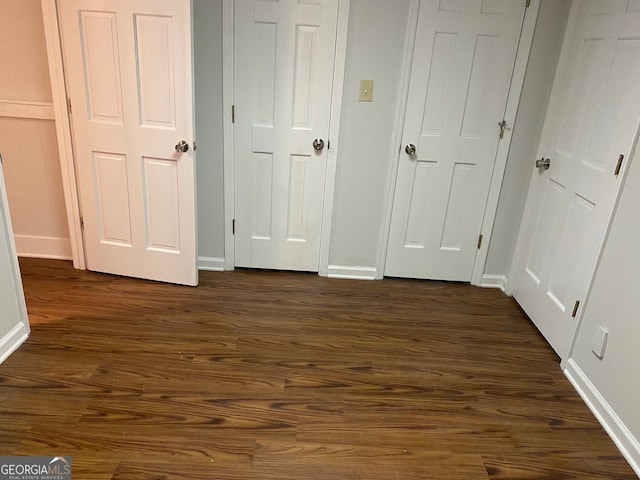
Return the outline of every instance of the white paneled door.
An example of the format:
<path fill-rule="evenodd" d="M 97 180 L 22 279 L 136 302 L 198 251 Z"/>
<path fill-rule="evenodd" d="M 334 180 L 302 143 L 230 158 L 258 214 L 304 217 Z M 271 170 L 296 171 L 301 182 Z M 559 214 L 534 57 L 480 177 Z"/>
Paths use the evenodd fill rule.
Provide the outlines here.
<path fill-rule="evenodd" d="M 84 235 L 87 266 L 90 270 L 190 285 L 197 285 L 194 160 L 191 150 L 178 152 L 178 143 L 184 141 L 189 147 L 193 139 L 191 40 L 191 0 L 59 0 L 58 4 L 65 66 L 70 101 L 76 164 L 84 226 Z"/>
<path fill-rule="evenodd" d="M 391 276 L 462 281 L 470 282 L 500 136 L 499 122 L 503 120 L 526 4 L 526 0 L 421 0 L 414 50 L 402 146 L 395 192 L 385 275 Z"/>
<path fill-rule="evenodd" d="M 338 5 L 338 0 L 239 0 L 235 2 L 234 87 L 235 109 L 235 262 L 236 266 L 293 270 L 318 271 L 328 145 L 329 119 L 331 102 Z"/>
<path fill-rule="evenodd" d="M 635 142 L 640 115 L 640 1 L 635 0 L 574 1 L 538 153 L 539 166 L 534 171 L 518 243 L 519 258 L 513 295 L 562 359 L 566 357 L 574 328 L 574 319 L 580 312 L 580 302 L 584 301 L 620 185 L 622 176 Z"/>

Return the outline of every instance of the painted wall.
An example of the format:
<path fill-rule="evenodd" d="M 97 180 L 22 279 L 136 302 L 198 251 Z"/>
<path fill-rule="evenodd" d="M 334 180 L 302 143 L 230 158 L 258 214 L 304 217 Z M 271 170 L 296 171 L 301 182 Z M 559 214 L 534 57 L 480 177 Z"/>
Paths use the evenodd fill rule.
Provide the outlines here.
<path fill-rule="evenodd" d="M 640 416 L 638 408 L 640 392 L 637 370 L 640 365 L 640 350 L 637 343 L 640 338 L 640 298 L 638 286 L 638 273 L 640 269 L 640 220 L 638 216 L 638 206 L 640 202 L 640 154 L 638 151 L 633 159 L 593 283 L 591 292 L 586 303 L 571 359 L 585 375 L 635 438 L 636 446 L 635 456 L 638 468 L 640 465 Z M 600 360 L 592 351 L 592 342 L 598 325 L 604 327 L 609 333 L 605 356 Z"/>
<path fill-rule="evenodd" d="M 52 102 L 50 84 L 40 0 L 21 0 L 19 1 L 3 1 L 0 19 L 0 50 L 3 66 L 0 70 L 0 99 L 37 101 L 42 102 Z"/>
<path fill-rule="evenodd" d="M 343 104 L 330 254 L 329 265 L 375 268 L 378 261 L 384 225 L 386 202 L 384 192 L 387 188 L 393 163 L 397 160 L 397 147 L 392 144 L 400 96 L 405 40 L 408 23 L 409 0 L 351 0 Z M 367 103 L 358 101 L 360 79 L 374 79 L 373 102 Z"/>
<path fill-rule="evenodd" d="M 207 268 L 222 268 L 224 260 L 224 210 L 223 177 L 222 56 L 222 0 L 193 0 L 194 29 L 196 141 L 198 149 L 196 154 L 197 174 L 198 244 L 199 266 Z"/>
<path fill-rule="evenodd" d="M 571 0 L 542 0 L 535 31 L 517 116 L 514 124 L 511 144 L 486 264 L 485 274 L 503 276 L 508 274 L 527 195 L 528 189 L 557 64 L 571 4 Z"/>
<path fill-rule="evenodd" d="M 0 113 L 0 151 L 3 155 L 7 192 L 18 253 L 22 255 L 61 258 L 71 258 L 71 253 L 54 124 L 53 119 L 35 119 L 28 105 L 23 107 L 22 102 L 39 102 L 44 109 L 53 112 L 52 101 L 40 0 L 22 0 L 18 2 L 3 2 L 0 18 L 0 55 L 6 68 L 0 69 L 0 112 L 7 112 L 7 107 L 11 107 L 12 113 Z"/>

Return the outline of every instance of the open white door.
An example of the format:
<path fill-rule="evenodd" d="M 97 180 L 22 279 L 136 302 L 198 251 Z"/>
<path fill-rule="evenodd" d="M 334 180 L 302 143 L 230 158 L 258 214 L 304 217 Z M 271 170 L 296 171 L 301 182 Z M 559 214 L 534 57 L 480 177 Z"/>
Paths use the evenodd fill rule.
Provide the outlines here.
<path fill-rule="evenodd" d="M 640 116 L 640 2 L 623 0 L 601 1 L 585 1 L 575 0 L 573 4 L 538 153 L 538 168 L 534 171 L 516 252 L 513 295 L 562 359 L 567 354 L 574 329 L 574 318 L 578 315 L 594 270 L 626 165 L 635 143 Z"/>
<path fill-rule="evenodd" d="M 195 205 L 195 179 L 193 149 L 186 150 L 193 141 L 193 120 L 191 30 L 191 1 L 186 0 L 59 0 L 58 4 L 64 59 L 70 104 L 77 172 L 83 218 L 87 268 L 96 271 L 190 285 L 197 285 Z"/>
<path fill-rule="evenodd" d="M 403 147 L 399 161 L 385 271 L 386 276 L 463 281 L 471 280 L 481 227 L 499 142 L 501 137 L 499 122 L 503 121 L 526 5 L 526 0 L 485 1 L 480 0 L 450 1 L 422 0 L 420 6 L 403 136 Z"/>
<path fill-rule="evenodd" d="M 322 225 L 329 128 L 338 8 L 338 0 L 273 1 L 255 0 L 235 1 L 234 83 L 235 109 L 234 147 L 235 157 L 235 266 L 293 270 L 318 271 Z"/>
<path fill-rule="evenodd" d="M 25 341 L 30 331 L 24 296 L 11 225 L 2 168 L 0 163 L 0 364 Z"/>

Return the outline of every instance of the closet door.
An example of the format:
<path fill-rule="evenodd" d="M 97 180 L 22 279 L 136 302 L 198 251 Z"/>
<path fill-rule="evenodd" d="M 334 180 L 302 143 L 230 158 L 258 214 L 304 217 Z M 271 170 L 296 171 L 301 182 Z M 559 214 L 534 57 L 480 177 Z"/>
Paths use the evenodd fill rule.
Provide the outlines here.
<path fill-rule="evenodd" d="M 417 35 L 414 48 L 402 151 L 400 156 L 385 273 L 390 276 L 462 281 L 470 281 L 497 151 L 502 135 L 499 123 L 503 121 L 527 0 L 422 0 L 420 4 Z"/>

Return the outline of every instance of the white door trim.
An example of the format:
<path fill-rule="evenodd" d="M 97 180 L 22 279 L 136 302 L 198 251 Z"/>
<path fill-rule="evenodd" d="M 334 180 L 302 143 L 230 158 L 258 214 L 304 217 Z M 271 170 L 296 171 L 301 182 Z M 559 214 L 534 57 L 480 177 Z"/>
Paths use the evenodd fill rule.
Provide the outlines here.
<path fill-rule="evenodd" d="M 415 0 L 410 6 L 406 48 L 401 83 L 402 93 L 390 158 L 394 159 L 387 188 L 384 193 L 386 206 L 382 233 L 380 239 L 376 278 L 383 279 L 389 240 L 392 214 L 400 151 L 395 146 L 401 146 L 401 138 L 404 125 L 404 113 L 406 108 L 412 57 L 416 32 L 419 1 Z M 482 246 L 478 251 L 475 259 L 471 282 L 474 285 L 481 286 L 491 236 L 512 136 L 511 127 L 505 131 L 505 139 L 499 144 L 481 230 L 484 240 Z M 504 118 L 512 128 L 517 113 L 540 5 L 540 0 L 532 0 L 530 6 L 526 8 L 513 71 L 511 86 L 508 95 Z"/>
<path fill-rule="evenodd" d="M 68 113 L 66 87 L 57 10 L 56 0 L 41 0 L 41 4 L 52 93 L 57 140 L 67 220 L 69 231 L 73 265 L 77 269 L 86 269 L 84 247 L 80 216 L 80 208 L 73 152 L 71 130 Z"/>
<path fill-rule="evenodd" d="M 332 94 L 331 105 L 329 140 L 331 144 L 327 157 L 327 169 L 325 177 L 324 200 L 319 263 L 319 276 L 329 276 L 329 256 L 339 141 L 340 126 L 349 19 L 350 0 L 338 0 L 338 13 Z M 234 168 L 235 164 L 234 149 L 234 126 L 232 120 L 232 110 L 234 103 L 234 0 L 223 0 L 223 99 L 224 117 L 223 126 L 224 186 L 225 270 L 233 270 L 235 265 L 235 254 L 233 230 L 233 220 L 235 215 Z"/>
<path fill-rule="evenodd" d="M 540 0 L 532 0 L 530 4 L 526 9 L 516 56 L 511 86 L 508 94 L 504 117 L 507 122 L 507 128 L 505 132 L 504 140 L 499 143 L 482 225 L 480 234 L 484 237 L 482 244 L 476 255 L 471 281 L 472 285 L 481 286 L 497 209 L 508 156 L 512 138 L 512 129 L 517 115 L 536 24 L 540 6 Z"/>

